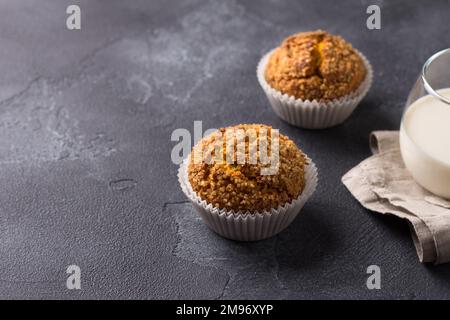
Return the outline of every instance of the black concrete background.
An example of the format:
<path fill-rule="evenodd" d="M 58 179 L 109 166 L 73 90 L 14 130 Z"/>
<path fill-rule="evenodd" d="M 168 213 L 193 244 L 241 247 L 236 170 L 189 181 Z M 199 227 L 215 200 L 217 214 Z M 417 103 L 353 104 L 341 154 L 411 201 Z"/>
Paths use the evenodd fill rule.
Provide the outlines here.
<path fill-rule="evenodd" d="M 342 175 L 369 155 L 368 136 L 372 130 L 398 128 L 404 102 L 423 62 L 433 53 L 450 45 L 450 3 L 446 1 L 231 1 L 172 0 L 168 1 L 97 1 L 1 0 L 0 5 L 0 298 L 200 298 L 215 299 L 238 298 L 401 298 L 450 298 L 450 270 L 448 265 L 426 267 L 418 262 L 406 222 L 365 211 L 339 182 Z M 318 191 L 290 227 L 274 238 L 256 243 L 236 243 L 218 237 L 201 222 L 180 190 L 176 176 L 177 166 L 171 163 L 171 134 L 177 127 L 193 131 L 193 120 L 202 120 L 204 129 L 243 123 L 263 123 L 272 125 L 293 139 L 316 163 L 321 171 Z M 371 91 L 348 121 L 336 128 L 318 131 L 303 130 L 288 125 L 275 116 L 256 80 L 255 69 L 259 58 L 288 34 L 317 28 L 342 35 L 370 58 L 375 71 L 375 81 Z M 82 31 L 68 31 L 65 26 L 66 6 L 79 3 L 82 13 Z M 375 3 L 381 6 L 382 30 L 371 31 L 366 28 L 366 6 Z M 81 267 L 82 290 L 66 290 L 66 267 L 72 263 Z M 381 266 L 382 289 L 369 291 L 366 287 L 366 268 L 373 264 Z"/>

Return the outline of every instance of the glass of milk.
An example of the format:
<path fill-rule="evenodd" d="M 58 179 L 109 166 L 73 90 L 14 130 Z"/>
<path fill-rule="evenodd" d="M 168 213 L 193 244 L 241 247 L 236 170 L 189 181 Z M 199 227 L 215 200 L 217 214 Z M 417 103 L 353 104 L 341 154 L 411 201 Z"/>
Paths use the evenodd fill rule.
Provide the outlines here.
<path fill-rule="evenodd" d="M 427 190 L 439 196 L 450 199 L 450 49 L 445 49 L 435 54 L 428 59 L 422 68 L 422 72 L 411 91 L 407 101 L 400 128 L 400 146 L 402 157 L 407 168 L 416 181 Z"/>

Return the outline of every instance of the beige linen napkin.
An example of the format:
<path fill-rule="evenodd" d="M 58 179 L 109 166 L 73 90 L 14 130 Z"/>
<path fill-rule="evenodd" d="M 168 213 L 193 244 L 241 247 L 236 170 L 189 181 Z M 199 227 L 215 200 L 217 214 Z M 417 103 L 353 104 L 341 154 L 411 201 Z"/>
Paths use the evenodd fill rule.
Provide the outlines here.
<path fill-rule="evenodd" d="M 355 198 L 367 209 L 384 214 L 393 214 L 410 222 L 412 235 L 420 262 L 432 262 L 436 264 L 450 262 L 450 201 L 441 198 L 430 193 L 418 185 L 406 169 L 402 160 L 399 148 L 399 136 L 397 131 L 377 131 L 370 134 L 370 146 L 374 155 L 362 162 L 343 176 L 342 181 Z"/>

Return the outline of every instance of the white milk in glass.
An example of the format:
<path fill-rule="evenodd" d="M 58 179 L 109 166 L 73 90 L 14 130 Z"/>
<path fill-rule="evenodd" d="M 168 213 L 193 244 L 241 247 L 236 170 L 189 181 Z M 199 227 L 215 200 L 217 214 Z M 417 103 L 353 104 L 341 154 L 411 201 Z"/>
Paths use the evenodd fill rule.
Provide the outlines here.
<path fill-rule="evenodd" d="M 417 182 L 425 188 L 435 194 L 445 198 L 450 199 L 450 105 L 440 101 L 431 95 L 427 95 L 417 100 L 409 106 L 403 117 L 400 132 L 400 139 L 401 153 L 406 166 L 409 171 Z M 438 90 L 440 95 L 450 98 L 450 88 Z"/>

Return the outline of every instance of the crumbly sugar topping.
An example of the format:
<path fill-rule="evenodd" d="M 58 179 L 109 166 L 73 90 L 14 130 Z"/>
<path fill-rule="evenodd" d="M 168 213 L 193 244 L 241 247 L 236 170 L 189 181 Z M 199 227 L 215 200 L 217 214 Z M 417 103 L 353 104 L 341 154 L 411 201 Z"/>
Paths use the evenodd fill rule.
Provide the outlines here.
<path fill-rule="evenodd" d="M 272 128 L 269 126 L 253 124 L 249 125 L 245 124 L 232 127 L 219 129 L 217 133 L 204 138 L 192 149 L 191 160 L 188 166 L 188 177 L 194 191 L 204 200 L 217 208 L 237 211 L 241 210 L 251 212 L 269 210 L 290 202 L 301 194 L 305 186 L 305 177 L 304 173 L 306 162 L 306 157 L 291 139 L 281 134 L 277 135 L 278 154 L 272 154 Z M 267 142 L 267 154 L 277 160 L 277 169 L 275 174 L 267 175 L 261 175 L 262 170 L 271 164 L 261 162 L 259 157 L 261 149 L 256 147 Z M 246 148 L 241 155 L 237 149 L 238 143 L 229 144 L 226 132 L 235 131 L 256 132 L 255 140 L 250 138 L 251 135 L 233 137 L 234 142 L 242 141 Z M 238 160 L 240 155 L 247 160 L 244 164 Z M 257 160 L 254 164 L 253 151 L 258 154 Z M 202 161 L 193 161 L 194 156 Z M 218 144 L 221 148 L 217 149 Z"/>
<path fill-rule="evenodd" d="M 299 33 L 286 38 L 270 57 L 265 72 L 265 78 L 269 85 L 281 92 L 299 99 L 325 101 L 341 97 L 355 91 L 366 77 L 366 69 L 360 55 L 356 53 L 351 44 L 339 36 L 331 35 L 324 31 L 318 30 L 316 31 Z"/>

